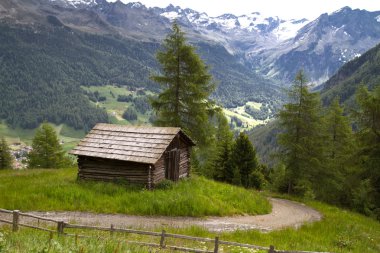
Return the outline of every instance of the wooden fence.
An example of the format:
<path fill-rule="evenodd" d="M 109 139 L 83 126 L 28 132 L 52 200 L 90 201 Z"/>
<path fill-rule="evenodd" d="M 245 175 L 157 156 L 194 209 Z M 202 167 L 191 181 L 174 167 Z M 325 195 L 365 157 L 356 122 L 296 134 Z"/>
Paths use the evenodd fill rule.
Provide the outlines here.
<path fill-rule="evenodd" d="M 150 247 L 174 250 L 186 252 L 205 253 L 218 253 L 221 245 L 226 245 L 267 251 L 269 253 L 330 253 L 328 252 L 300 251 L 292 251 L 278 250 L 272 245 L 267 247 L 220 240 L 218 236 L 213 239 L 209 238 L 197 237 L 168 233 L 164 230 L 161 232 L 156 232 L 139 230 L 116 228 L 112 225 L 109 227 L 92 226 L 73 224 L 66 223 L 66 222 L 37 216 L 30 214 L 21 212 L 17 210 L 12 211 L 4 209 L 0 209 L 0 213 L 12 215 L 12 220 L 0 219 L 0 222 L 12 225 L 12 231 L 17 232 L 20 227 L 25 227 L 50 232 L 52 239 L 53 233 L 57 233 L 60 236 L 73 236 L 76 238 L 92 238 L 93 236 L 74 234 L 66 233 L 65 228 L 85 230 L 108 231 L 111 236 L 116 232 L 152 236 L 161 238 L 160 239 L 159 243 L 153 243 L 134 241 L 124 241 L 127 243 Z M 191 240 L 189 241 L 207 242 L 213 244 L 213 250 L 209 250 L 189 248 L 179 246 L 169 245 L 166 244 L 166 238 L 173 238 Z M 20 217 L 26 217 L 38 220 L 37 221 L 37 226 L 20 222 Z M 40 221 L 55 223 L 56 229 L 51 229 L 39 226 Z"/>

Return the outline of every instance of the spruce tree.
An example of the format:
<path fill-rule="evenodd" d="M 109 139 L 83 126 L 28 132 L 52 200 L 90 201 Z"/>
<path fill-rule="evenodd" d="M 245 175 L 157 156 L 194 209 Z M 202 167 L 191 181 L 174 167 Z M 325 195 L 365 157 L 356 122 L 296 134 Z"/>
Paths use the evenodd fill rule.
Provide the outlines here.
<path fill-rule="evenodd" d="M 350 161 L 355 149 L 353 132 L 349 121 L 347 117 L 342 114 L 344 110 L 339 104 L 339 99 L 335 98 L 332 102 L 329 108 L 325 119 L 326 127 L 326 154 L 325 152 L 326 157 L 324 161 L 326 165 L 326 172 L 327 176 L 324 181 L 326 182 L 325 187 L 320 189 L 320 198 L 326 201 L 337 203 L 341 202 L 346 190 L 344 187 L 347 176 L 350 172 Z"/>
<path fill-rule="evenodd" d="M 359 129 L 358 133 L 357 133 L 360 145 L 359 146 L 360 165 L 362 169 L 361 173 L 359 174 L 362 181 L 361 185 L 367 185 L 366 190 L 368 194 L 367 202 L 370 198 L 372 202 L 372 209 L 377 211 L 376 215 L 379 220 L 380 218 L 380 142 L 380 84 L 373 91 L 369 91 L 365 86 L 361 86 L 358 90 L 356 96 L 357 103 L 360 108 L 355 114 Z M 355 207 L 365 213 L 369 212 L 368 208 L 360 207 Z M 357 189 L 361 191 L 364 189 Z"/>
<path fill-rule="evenodd" d="M 217 127 L 215 139 L 216 143 L 216 154 L 211 163 L 210 169 L 214 170 L 213 176 L 216 180 L 225 182 L 232 183 L 233 178 L 234 176 L 233 167 L 231 164 L 231 150 L 233 142 L 233 135 L 230 129 L 227 119 L 221 111 L 216 115 L 217 119 Z"/>
<path fill-rule="evenodd" d="M 251 187 L 252 185 L 250 181 L 251 176 L 252 172 L 257 171 L 259 167 L 255 149 L 250 141 L 248 137 L 245 133 L 241 132 L 237 138 L 233 146 L 232 151 L 231 158 L 232 170 L 235 177 L 240 175 L 240 180 L 236 178 L 233 179 L 233 182 L 239 182 L 245 187 Z"/>
<path fill-rule="evenodd" d="M 13 157 L 10 151 L 10 149 L 4 137 L 1 138 L 0 147 L 0 169 L 11 169 L 13 166 Z"/>
<path fill-rule="evenodd" d="M 296 76 L 295 81 L 288 94 L 290 100 L 279 113 L 280 124 L 283 132 L 279 136 L 279 142 L 281 150 L 280 156 L 286 168 L 286 172 L 285 176 L 288 183 L 288 193 L 298 192 L 300 194 L 304 194 L 308 191 L 313 189 L 308 189 L 310 185 L 314 185 L 314 189 L 321 188 L 322 180 L 325 171 L 322 168 L 323 152 L 323 128 L 322 119 L 320 114 L 321 108 L 319 95 L 308 91 L 306 78 L 303 72 L 299 71 Z"/>
<path fill-rule="evenodd" d="M 213 104 L 209 99 L 210 94 L 214 91 L 214 87 L 211 76 L 208 72 L 208 68 L 196 53 L 195 48 L 187 43 L 183 33 L 178 25 L 174 23 L 172 28 L 172 32 L 165 38 L 163 45 L 164 49 L 157 53 L 157 59 L 161 66 L 161 74 L 150 77 L 162 86 L 163 90 L 156 99 L 151 99 L 152 106 L 157 115 L 156 125 L 165 126 L 181 127 L 187 133 L 200 145 L 205 144 L 210 137 L 210 125 L 208 121 L 209 113 L 213 108 Z"/>
<path fill-rule="evenodd" d="M 36 132 L 32 142 L 32 151 L 28 155 L 28 168 L 60 168 L 66 165 L 67 161 L 64 155 L 64 152 L 60 144 L 56 133 L 53 127 L 47 123 L 43 123 L 40 127 Z"/>

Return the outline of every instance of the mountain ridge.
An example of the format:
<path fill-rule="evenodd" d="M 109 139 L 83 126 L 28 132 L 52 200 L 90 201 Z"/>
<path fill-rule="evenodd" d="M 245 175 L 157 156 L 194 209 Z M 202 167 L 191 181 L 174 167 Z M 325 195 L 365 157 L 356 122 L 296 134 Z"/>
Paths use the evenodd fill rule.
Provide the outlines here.
<path fill-rule="evenodd" d="M 3 0 L 0 4 L 0 22 L 8 28 L 13 28 L 13 34 L 2 34 L 4 46 L 12 47 L 15 59 L 24 59 L 34 65 L 34 60 L 24 58 L 32 52 L 50 61 L 53 69 L 63 66 L 54 79 L 49 81 L 69 80 L 73 86 L 90 85 L 95 80 L 96 85 L 112 83 L 119 85 L 140 85 L 153 89 L 157 89 L 149 79 L 150 71 L 158 71 L 154 55 L 165 35 L 169 33 L 174 16 L 183 29 L 190 43 L 197 47 L 202 57 L 211 67 L 211 72 L 220 83 L 213 97 L 228 107 L 241 106 L 250 101 L 279 104 L 282 98 L 279 86 L 289 84 L 294 77 L 293 72 L 302 67 L 315 68 L 315 73 L 309 76 L 311 81 L 329 77 L 346 61 L 357 55 L 371 46 L 376 40 L 380 41 L 380 23 L 377 19 L 380 12 L 369 12 L 344 8 L 332 14 L 324 14 L 308 24 L 306 20 L 282 20 L 277 17 L 263 17 L 257 12 L 239 16 L 227 14 L 209 18 L 207 14 L 170 5 L 166 8 L 148 8 L 140 3 L 131 3 L 125 4 L 120 1 L 110 3 L 105 0 Z M 301 26 L 294 38 L 279 37 L 275 34 L 290 22 L 293 28 Z M 34 35 L 24 41 L 16 36 L 26 30 L 32 34 L 41 34 L 40 43 L 27 43 Z M 69 51 L 74 48 L 78 53 L 58 54 L 58 50 L 45 45 L 49 38 L 53 38 L 63 47 L 59 50 Z M 8 68 L 12 62 L 3 57 L 1 64 L 16 76 L 18 70 Z M 370 20 L 369 30 L 357 30 L 356 24 L 362 25 Z M 79 44 L 62 43 L 72 35 Z M 336 40 L 330 39 L 339 34 L 336 48 L 331 45 Z M 13 77 L 14 85 L 20 88 L 22 84 Z M 16 56 L 18 51 L 27 52 L 22 57 Z M 347 32 L 352 38 L 344 40 Z M 350 18 L 352 12 L 356 15 L 354 19 Z M 38 83 L 37 77 L 30 83 Z M 356 47 L 350 48 L 352 41 Z M 61 84 L 60 89 L 65 89 Z M 76 64 L 82 64 L 79 68 Z"/>
<path fill-rule="evenodd" d="M 310 21 L 303 19 L 296 20 L 292 19 L 287 20 L 276 17 L 266 17 L 257 12 L 244 15 L 223 14 L 216 17 L 209 17 L 206 12 L 201 13 L 188 8 L 184 9 L 178 6 L 169 5 L 165 8 L 153 7 L 147 7 L 139 2 L 132 2 L 125 4 L 121 0 L 112 3 L 105 0 L 13 0 L 21 3 L 31 1 L 43 6 L 41 14 L 54 15 L 67 26 L 87 32 L 108 34 L 113 33 L 129 38 L 140 40 L 159 42 L 169 31 L 172 21 L 176 20 L 183 28 L 191 42 L 196 43 L 203 41 L 223 45 L 229 53 L 240 57 L 242 62 L 258 73 L 283 85 L 288 86 L 293 79 L 296 72 L 302 68 L 308 74 L 310 81 L 319 84 L 325 81 L 330 77 L 346 62 L 360 55 L 380 42 L 380 11 L 370 12 L 365 10 L 353 9 L 346 6 L 332 13 L 321 14 L 317 19 Z"/>

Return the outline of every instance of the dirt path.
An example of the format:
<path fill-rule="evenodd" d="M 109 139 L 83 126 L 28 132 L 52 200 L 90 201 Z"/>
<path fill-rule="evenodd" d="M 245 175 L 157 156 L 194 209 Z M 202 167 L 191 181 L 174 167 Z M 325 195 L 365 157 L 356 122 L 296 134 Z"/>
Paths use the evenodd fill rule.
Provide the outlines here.
<path fill-rule="evenodd" d="M 211 231 L 227 231 L 257 229 L 263 231 L 268 231 L 280 229 L 284 227 L 298 227 L 306 222 L 311 222 L 320 220 L 323 216 L 315 210 L 300 203 L 287 200 L 277 199 L 270 199 L 273 207 L 272 213 L 264 215 L 252 216 L 215 217 L 198 218 L 184 217 L 172 217 L 156 216 L 152 217 L 146 216 L 137 216 L 117 214 L 99 214 L 83 212 L 29 212 L 32 214 L 40 216 L 68 222 L 88 225 L 109 226 L 114 223 L 116 227 L 123 228 L 130 228 L 151 229 L 155 227 L 175 227 L 198 226 L 202 226 Z"/>

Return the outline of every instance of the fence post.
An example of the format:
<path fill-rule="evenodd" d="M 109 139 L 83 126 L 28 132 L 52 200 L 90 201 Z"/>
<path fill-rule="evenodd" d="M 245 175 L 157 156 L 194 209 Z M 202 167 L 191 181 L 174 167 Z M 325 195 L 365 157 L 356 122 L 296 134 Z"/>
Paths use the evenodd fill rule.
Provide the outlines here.
<path fill-rule="evenodd" d="M 50 232 L 49 234 L 49 238 L 48 245 L 49 243 L 49 248 L 50 250 L 52 240 L 53 238 L 53 232 Z"/>
<path fill-rule="evenodd" d="M 162 230 L 161 238 L 160 242 L 160 246 L 161 248 L 165 248 L 165 232 L 166 234 L 165 230 Z"/>
<path fill-rule="evenodd" d="M 214 253 L 218 253 L 219 243 L 219 237 L 215 237 L 215 240 Z"/>
<path fill-rule="evenodd" d="M 275 249 L 273 245 L 270 245 L 268 253 L 275 253 Z"/>
<path fill-rule="evenodd" d="M 58 221 L 57 228 L 58 235 L 62 235 L 64 232 L 64 221 Z"/>
<path fill-rule="evenodd" d="M 110 235 L 113 236 L 114 234 L 114 226 L 115 225 L 111 224 L 110 231 Z"/>
<path fill-rule="evenodd" d="M 19 216 L 20 218 L 19 213 L 21 211 L 17 210 L 14 210 L 13 213 L 13 223 L 12 230 L 13 232 L 17 232 L 19 228 L 18 223 L 19 225 Z"/>

